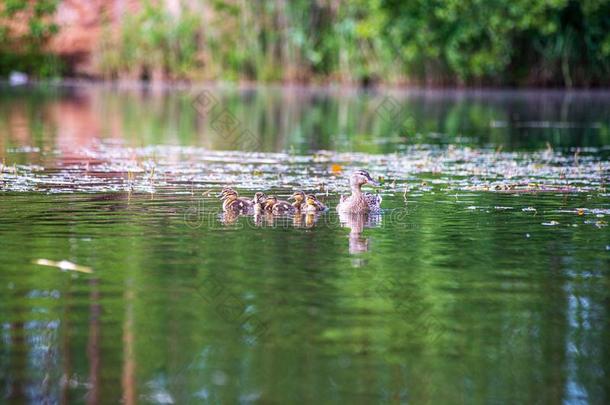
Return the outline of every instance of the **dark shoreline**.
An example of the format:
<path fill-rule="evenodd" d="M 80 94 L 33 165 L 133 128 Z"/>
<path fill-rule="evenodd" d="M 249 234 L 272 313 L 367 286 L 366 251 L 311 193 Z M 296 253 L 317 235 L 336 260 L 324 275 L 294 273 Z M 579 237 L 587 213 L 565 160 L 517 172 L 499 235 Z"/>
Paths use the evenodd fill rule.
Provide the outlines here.
<path fill-rule="evenodd" d="M 479 94 L 492 95 L 496 93 L 506 96 L 512 94 L 527 94 L 531 96 L 541 95 L 550 96 L 554 94 L 561 94 L 610 96 L 610 87 L 502 87 L 484 86 L 480 87 L 468 86 L 445 87 L 406 85 L 392 85 L 382 84 L 374 86 L 365 87 L 353 84 L 336 82 L 327 84 L 303 83 L 232 82 L 226 81 L 162 81 L 158 82 L 135 80 L 99 80 L 66 78 L 55 80 L 31 80 L 23 84 L 13 84 L 8 80 L 4 79 L 0 80 L 0 88 L 24 89 L 29 88 L 51 87 L 72 88 L 104 88 L 120 90 L 169 91 L 182 91 L 202 89 L 220 89 L 244 91 L 261 90 L 273 90 L 320 93 L 384 93 L 409 94 L 437 94 L 474 95 Z"/>

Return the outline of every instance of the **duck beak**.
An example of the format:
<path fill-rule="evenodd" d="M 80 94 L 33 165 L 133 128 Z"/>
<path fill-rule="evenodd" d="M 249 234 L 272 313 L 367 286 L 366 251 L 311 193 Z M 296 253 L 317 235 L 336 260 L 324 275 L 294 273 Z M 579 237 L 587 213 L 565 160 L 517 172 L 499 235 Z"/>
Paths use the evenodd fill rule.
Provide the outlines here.
<path fill-rule="evenodd" d="M 289 201 L 294 200 L 297 198 L 293 195 L 292 195 L 286 199 Z"/>
<path fill-rule="evenodd" d="M 378 182 L 374 180 L 369 176 L 368 178 L 367 176 L 367 182 L 372 185 L 376 187 L 379 187 L 380 186 L 380 182 L 379 184 Z"/>

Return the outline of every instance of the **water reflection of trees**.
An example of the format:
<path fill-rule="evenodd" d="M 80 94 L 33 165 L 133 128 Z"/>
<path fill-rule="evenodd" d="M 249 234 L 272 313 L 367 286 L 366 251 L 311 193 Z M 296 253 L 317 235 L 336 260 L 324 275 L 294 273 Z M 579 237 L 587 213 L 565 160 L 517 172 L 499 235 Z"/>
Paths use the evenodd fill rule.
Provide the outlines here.
<path fill-rule="evenodd" d="M 324 149 L 357 150 L 374 153 L 394 152 L 400 144 L 461 142 L 473 145 L 499 144 L 509 147 L 544 148 L 549 141 L 553 146 L 594 146 L 610 143 L 606 112 L 609 99 L 604 93 L 522 93 L 414 92 L 390 94 L 400 112 L 391 120 L 379 113 L 379 107 L 389 95 L 380 92 L 289 90 L 233 90 L 211 89 L 221 107 L 234 115 L 241 125 L 259 139 L 256 144 L 266 151 L 280 151 L 293 147 L 301 151 Z M 100 139 L 122 139 L 129 145 L 170 144 L 199 145 L 214 149 L 238 149 L 249 146 L 233 134 L 220 133 L 211 126 L 210 117 L 200 113 L 193 107 L 196 91 L 175 91 L 151 92 L 140 90 L 112 90 L 94 87 L 48 92 L 13 92 L 0 96 L 0 141 L 4 147 L 21 146 L 57 147 L 66 153 Z"/>
<path fill-rule="evenodd" d="M 256 392 L 261 400 L 331 397 L 344 399 L 384 391 L 394 395 L 452 401 L 485 398 L 512 398 L 515 402 L 543 398 L 556 402 L 570 397 L 569 384 L 577 384 L 585 394 L 597 399 L 607 394 L 602 377 L 607 375 L 604 348 L 605 295 L 598 285 L 571 275 L 574 267 L 585 268 L 596 262 L 578 241 L 557 233 L 544 251 L 537 245 L 508 243 L 503 217 L 481 219 L 452 215 L 452 209 L 424 201 L 430 208 L 414 212 L 408 229 L 389 223 L 369 230 L 379 241 L 364 267 L 356 271 L 341 264 L 347 250 L 344 228 L 315 226 L 306 232 L 263 227 L 232 230 L 219 243 L 210 238 L 208 227 L 175 229 L 176 224 L 151 215 L 128 220 L 116 210 L 103 210 L 107 233 L 120 236 L 99 239 L 96 246 L 77 244 L 72 246 L 76 259 L 94 258 L 98 280 L 69 280 L 70 274 L 27 268 L 31 280 L 15 279 L 20 287 L 0 296 L 0 306 L 10 319 L 3 338 L 2 365 L 13 396 L 19 400 L 47 375 L 61 388 L 63 398 L 113 399 L 146 398 L 155 393 L 185 401 L 205 388 L 208 395 L 228 401 Z M 245 346 L 245 331 L 220 319 L 188 287 L 212 273 L 216 274 L 225 289 L 243 299 L 271 323 L 270 334 Z M 424 303 L 427 311 L 446 322 L 441 336 L 431 340 L 434 330 L 422 332 L 423 319 L 409 315 L 415 303 Z M 32 234 L 49 232 L 48 225 L 29 221 L 18 224 L 11 235 L 12 243 L 25 244 Z M 53 238 L 27 254 L 33 258 L 71 247 L 64 238 Z M 58 339 L 47 340 L 48 330 L 26 326 L 41 316 L 59 320 Z M 41 341 L 62 346 L 56 363 L 36 356 Z M 87 235 L 99 227 L 68 219 L 58 229 L 68 225 L 76 234 Z M 52 285 L 60 298 L 36 300 L 25 297 Z M 399 274 L 403 284 L 387 284 L 388 293 L 379 297 L 379 287 L 390 274 Z M 366 230 L 367 220 L 360 218 L 344 221 L 356 233 Z M 576 247 L 571 258 L 548 256 L 548 251 L 561 251 L 567 245 Z M 497 233 L 481 233 L 479 221 L 496 220 Z M 531 258 L 516 269 L 507 258 L 516 253 Z M 180 246 L 155 235 L 176 231 Z M 26 208 L 30 217 L 44 214 L 44 209 L 33 204 Z M 451 271 L 468 263 L 470 271 Z M 8 263 L 20 262 L 23 258 L 11 256 Z M 578 348 L 579 354 L 566 351 L 571 346 Z M 406 312 L 393 312 L 407 304 Z M 303 387 L 318 386 L 314 393 Z M 322 375 L 334 378 L 331 385 Z M 59 386 L 63 374 L 68 380 Z"/>

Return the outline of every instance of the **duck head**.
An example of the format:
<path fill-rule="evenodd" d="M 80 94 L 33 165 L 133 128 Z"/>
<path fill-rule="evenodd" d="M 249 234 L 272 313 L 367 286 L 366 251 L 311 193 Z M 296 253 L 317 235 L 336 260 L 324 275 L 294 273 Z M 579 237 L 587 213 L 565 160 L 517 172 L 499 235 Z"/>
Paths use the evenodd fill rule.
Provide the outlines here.
<path fill-rule="evenodd" d="M 379 183 L 372 179 L 372 178 L 368 172 L 364 170 L 356 170 L 351 174 L 350 178 L 350 182 L 351 186 L 360 187 L 365 184 L 370 184 L 374 186 L 379 186 Z"/>

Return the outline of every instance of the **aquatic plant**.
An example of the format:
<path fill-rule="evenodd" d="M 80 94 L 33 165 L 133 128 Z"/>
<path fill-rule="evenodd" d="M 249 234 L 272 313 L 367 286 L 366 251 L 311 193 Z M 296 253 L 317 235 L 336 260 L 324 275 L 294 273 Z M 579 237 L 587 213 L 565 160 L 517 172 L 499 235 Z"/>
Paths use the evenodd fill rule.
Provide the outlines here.
<path fill-rule="evenodd" d="M 288 153 L 251 153 L 235 151 L 211 151 L 201 147 L 159 146 L 134 147 L 113 143 L 102 143 L 94 148 L 85 149 L 78 153 L 90 164 L 76 163 L 59 167 L 28 164 L 3 166 L 2 173 L 6 191 L 44 190 L 63 193 L 82 192 L 128 191 L 151 193 L 172 194 L 178 191 L 191 194 L 193 190 L 229 184 L 233 187 L 245 189 L 293 188 L 328 191 L 336 194 L 350 190 L 344 176 L 335 170 L 339 165 L 346 174 L 363 166 L 384 176 L 383 193 L 402 193 L 406 189 L 430 192 L 436 189 L 517 194 L 548 192 L 573 193 L 605 193 L 606 180 L 610 175 L 610 163 L 600 157 L 595 148 L 588 148 L 586 153 L 564 153 L 547 149 L 533 152 L 502 152 L 492 148 L 444 147 L 425 145 L 414 145 L 399 153 L 379 154 L 322 151 L 314 154 L 292 155 Z"/>

